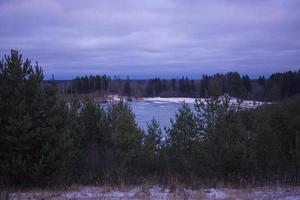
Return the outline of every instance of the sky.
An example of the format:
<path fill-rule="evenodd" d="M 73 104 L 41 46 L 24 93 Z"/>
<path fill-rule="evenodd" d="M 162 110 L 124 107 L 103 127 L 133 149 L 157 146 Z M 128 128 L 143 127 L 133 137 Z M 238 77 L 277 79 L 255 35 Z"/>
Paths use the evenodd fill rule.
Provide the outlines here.
<path fill-rule="evenodd" d="M 300 0 L 294 0 L 159 0 L 35 0 L 0 0 L 0 55 L 9 54 L 11 49 L 19 50 L 23 57 L 36 61 L 43 67 L 45 76 L 49 77 L 53 74 L 56 79 L 70 79 L 78 75 L 97 74 L 117 75 L 123 77 L 128 75 L 132 78 L 147 78 L 158 76 L 165 78 L 188 76 L 192 78 L 199 78 L 202 74 L 225 73 L 231 71 L 235 71 L 255 77 L 259 75 L 268 75 L 272 73 L 300 69 Z"/>

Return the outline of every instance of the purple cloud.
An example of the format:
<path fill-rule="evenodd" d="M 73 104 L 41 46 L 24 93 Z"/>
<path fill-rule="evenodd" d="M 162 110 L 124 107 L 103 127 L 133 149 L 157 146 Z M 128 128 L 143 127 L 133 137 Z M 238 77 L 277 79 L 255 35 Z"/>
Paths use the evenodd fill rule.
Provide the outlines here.
<path fill-rule="evenodd" d="M 287 1 L 283 0 L 244 1 L 225 0 L 221 1 L 213 0 L 208 1 L 186 0 L 156 0 L 150 1 L 130 0 L 126 1 L 116 0 L 105 1 L 101 0 L 82 1 L 68 0 L 63 1 L 55 0 L 26 0 L 22 1 L 13 0 L 9 1 L 0 1 L 0 18 L 1 22 L 0 35 L 0 55 L 8 54 L 11 48 L 19 49 L 24 56 L 38 61 L 43 67 L 46 75 L 54 74 L 60 78 L 68 78 L 81 74 L 99 74 L 103 73 L 141 77 L 160 75 L 167 76 L 188 75 L 196 78 L 205 73 L 237 71 L 255 76 L 259 74 L 267 74 L 277 71 L 299 69 L 300 59 L 300 30 L 299 26 L 300 16 L 300 3 L 296 0 Z"/>

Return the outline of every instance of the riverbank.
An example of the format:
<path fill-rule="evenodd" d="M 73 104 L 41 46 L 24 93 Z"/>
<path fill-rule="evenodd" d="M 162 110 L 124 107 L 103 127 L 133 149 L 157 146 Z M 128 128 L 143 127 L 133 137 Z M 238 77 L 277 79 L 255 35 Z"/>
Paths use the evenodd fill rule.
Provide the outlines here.
<path fill-rule="evenodd" d="M 118 101 L 122 100 L 130 102 L 135 101 L 133 102 L 140 101 L 144 101 L 154 103 L 182 103 L 184 102 L 190 104 L 194 104 L 197 98 L 201 101 L 204 101 L 204 98 L 200 98 L 182 97 L 147 97 L 141 98 L 124 96 L 112 95 L 108 95 L 95 100 L 106 103 L 104 102 Z M 244 100 L 233 97 L 229 97 L 230 99 L 230 104 L 234 105 L 238 105 L 239 103 L 242 108 L 254 108 L 258 106 L 260 106 L 264 104 L 270 104 L 270 102 L 265 102 L 250 100 Z"/>
<path fill-rule="evenodd" d="M 150 97 L 148 98 L 143 98 L 144 102 L 145 101 L 156 103 L 162 103 L 166 102 L 173 103 L 181 103 L 185 102 L 186 103 L 191 104 L 195 103 L 196 99 L 199 99 L 200 101 L 204 101 L 204 98 L 198 98 L 180 97 L 169 97 L 171 98 L 165 97 Z M 260 106 L 264 104 L 268 104 L 271 102 L 264 102 L 249 100 L 240 100 L 236 98 L 232 97 L 230 97 L 230 104 L 235 105 L 241 104 L 239 105 L 243 108 L 254 108 L 258 106 Z"/>

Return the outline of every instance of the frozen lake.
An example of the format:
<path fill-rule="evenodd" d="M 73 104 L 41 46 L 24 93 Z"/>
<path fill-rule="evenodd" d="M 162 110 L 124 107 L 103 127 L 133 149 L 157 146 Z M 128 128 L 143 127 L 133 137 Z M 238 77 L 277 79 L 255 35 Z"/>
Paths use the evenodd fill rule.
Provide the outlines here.
<path fill-rule="evenodd" d="M 164 127 L 169 127 L 170 123 L 170 118 L 174 118 L 176 112 L 179 108 L 181 105 L 181 103 L 169 102 L 160 102 L 140 101 L 134 101 L 136 102 L 131 102 L 129 103 L 132 109 L 135 114 L 138 125 L 142 128 L 147 129 L 147 124 L 151 121 L 153 117 L 158 121 L 159 121 L 162 131 L 164 131 Z M 192 104 L 189 105 L 193 106 Z"/>
<path fill-rule="evenodd" d="M 163 132 L 164 132 L 164 128 L 170 126 L 170 119 L 175 117 L 175 114 L 181 106 L 183 102 L 186 102 L 193 110 L 194 106 L 195 100 L 194 98 L 186 98 L 182 97 L 174 98 L 167 98 L 155 97 L 153 98 L 145 98 L 142 100 L 129 102 L 132 109 L 135 114 L 138 125 L 145 130 L 147 129 L 147 124 L 151 121 L 153 117 L 158 121 Z M 246 108 L 252 108 L 264 104 L 263 102 L 245 101 L 241 102 L 241 107 Z M 237 104 L 237 98 L 230 98 L 230 104 Z"/>

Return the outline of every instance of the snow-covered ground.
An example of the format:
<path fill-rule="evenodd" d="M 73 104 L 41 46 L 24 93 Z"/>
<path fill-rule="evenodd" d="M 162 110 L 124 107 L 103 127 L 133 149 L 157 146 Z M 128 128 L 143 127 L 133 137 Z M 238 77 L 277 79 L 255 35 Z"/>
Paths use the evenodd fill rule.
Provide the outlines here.
<path fill-rule="evenodd" d="M 186 103 L 191 104 L 195 103 L 196 98 L 184 97 L 150 97 L 146 98 L 142 98 L 141 100 L 153 103 L 158 103 L 156 104 L 165 103 L 181 103 L 185 102 Z M 240 105 L 241 105 L 242 108 L 254 108 L 261 105 L 265 104 L 269 104 L 271 102 L 264 102 L 249 100 L 242 100 Z M 121 97 L 117 95 L 109 95 L 106 97 L 109 102 L 112 101 L 116 101 L 125 100 L 125 102 L 127 98 L 125 97 Z M 233 97 L 230 97 L 230 103 L 234 105 L 237 105 L 238 103 L 238 99 Z M 200 100 L 204 101 L 203 97 L 202 99 L 201 97 Z"/>
<path fill-rule="evenodd" d="M 144 101 L 146 101 L 154 103 L 181 103 L 185 102 L 186 103 L 191 104 L 195 103 L 196 98 L 180 97 L 172 97 L 168 98 L 158 97 L 150 97 L 148 98 L 143 98 Z M 241 107 L 244 108 L 254 108 L 261 105 L 270 103 L 268 102 L 262 102 L 250 100 L 243 100 L 241 103 Z M 237 105 L 238 103 L 238 99 L 236 98 L 230 97 L 230 103 L 234 105 Z M 204 101 L 204 99 L 200 99 L 200 100 Z"/>
<path fill-rule="evenodd" d="M 39 191 L 19 192 L 9 193 L 9 199 L 17 200 L 26 199 L 82 199 L 110 199 L 114 200 L 145 199 L 217 199 L 230 200 L 228 199 L 239 200 L 261 199 L 264 200 L 270 199 L 279 200 L 300 200 L 300 187 L 289 187 L 285 186 L 279 187 L 261 187 L 237 189 L 227 188 L 210 188 L 193 190 L 182 187 L 178 187 L 173 192 L 168 188 L 158 187 L 160 186 L 136 187 L 130 187 L 116 188 L 106 187 L 84 186 L 74 186 L 64 191 Z"/>
<path fill-rule="evenodd" d="M 195 98 L 181 97 L 166 97 L 168 98 L 160 97 L 150 97 L 148 98 L 143 98 L 144 101 L 147 101 L 155 103 L 162 103 L 166 102 L 177 103 L 184 103 L 182 102 L 189 103 L 195 103 Z"/>

